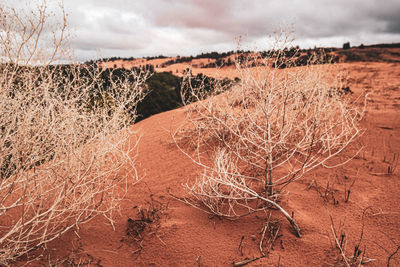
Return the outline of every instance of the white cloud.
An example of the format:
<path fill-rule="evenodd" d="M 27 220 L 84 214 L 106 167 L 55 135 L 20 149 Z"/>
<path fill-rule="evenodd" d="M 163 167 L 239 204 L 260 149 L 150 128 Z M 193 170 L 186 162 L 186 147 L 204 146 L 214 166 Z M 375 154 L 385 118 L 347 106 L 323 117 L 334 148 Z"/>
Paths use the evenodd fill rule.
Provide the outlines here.
<path fill-rule="evenodd" d="M 362 43 L 367 44 L 386 42 L 400 42 L 400 2 L 396 0 L 334 0 L 282 0 L 278 1 L 250 0 L 245 1 L 239 0 L 124 0 L 64 0 L 65 9 L 69 15 L 70 30 L 73 36 L 71 43 L 79 59 L 87 59 L 101 53 L 103 57 L 115 56 L 134 57 L 163 54 L 170 55 L 187 55 L 214 50 L 222 51 L 236 48 L 235 38 L 240 35 L 245 36 L 248 43 L 264 43 L 259 41 L 283 25 L 294 24 L 296 43 L 306 47 L 321 46 L 339 46 L 346 41 L 356 44 Z M 53 5 L 59 0 L 48 0 L 49 6 Z M 30 6 L 29 0 L 23 0 Z"/>

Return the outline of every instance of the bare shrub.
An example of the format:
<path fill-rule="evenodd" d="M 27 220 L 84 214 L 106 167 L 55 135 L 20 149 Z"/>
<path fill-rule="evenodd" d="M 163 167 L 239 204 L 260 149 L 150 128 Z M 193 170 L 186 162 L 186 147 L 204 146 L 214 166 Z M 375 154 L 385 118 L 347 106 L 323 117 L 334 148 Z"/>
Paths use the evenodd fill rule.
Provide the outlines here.
<path fill-rule="evenodd" d="M 309 57 L 308 65 L 296 68 L 296 59 L 301 56 L 300 52 L 285 48 L 290 41 L 288 35 L 279 35 L 276 45 L 265 57 L 254 51 L 236 59 L 236 71 L 240 79 L 234 86 L 227 88 L 215 81 L 213 92 L 205 91 L 203 87 L 192 87 L 191 76 L 187 76 L 182 98 L 186 107 L 186 121 L 173 135 L 178 147 L 197 164 L 205 168 L 202 175 L 195 183 L 185 186 L 190 193 L 204 204 L 211 212 L 221 216 L 236 217 L 260 209 L 259 205 L 249 203 L 254 199 L 273 205 L 283 212 L 300 237 L 300 230 L 289 214 L 275 202 L 287 185 L 319 166 L 330 168 L 344 164 L 347 160 L 340 161 L 337 156 L 356 139 L 360 133 L 359 122 L 363 115 L 364 109 L 349 95 L 341 90 L 347 86 L 344 73 L 335 64 L 325 64 L 330 60 L 321 52 Z M 189 146 L 183 146 L 182 139 L 189 140 Z"/>
<path fill-rule="evenodd" d="M 127 128 L 136 119 L 136 105 L 143 97 L 142 85 L 148 74 L 133 71 L 123 76 L 116 76 L 112 72 L 81 64 L 75 64 L 65 41 L 66 26 L 65 13 L 58 24 L 52 22 L 57 18 L 47 12 L 46 2 L 44 1 L 33 11 L 26 11 L 7 8 L 0 3 L 0 175 L 0 265 L 6 265 L 18 257 L 53 240 L 69 230 L 99 215 L 104 215 L 111 223 L 119 202 L 124 196 L 127 185 L 139 179 L 134 166 L 135 152 L 140 136 L 131 129 Z M 66 60 L 70 61 L 69 65 L 51 65 Z M 105 86 L 104 78 L 107 73 L 108 84 Z"/>

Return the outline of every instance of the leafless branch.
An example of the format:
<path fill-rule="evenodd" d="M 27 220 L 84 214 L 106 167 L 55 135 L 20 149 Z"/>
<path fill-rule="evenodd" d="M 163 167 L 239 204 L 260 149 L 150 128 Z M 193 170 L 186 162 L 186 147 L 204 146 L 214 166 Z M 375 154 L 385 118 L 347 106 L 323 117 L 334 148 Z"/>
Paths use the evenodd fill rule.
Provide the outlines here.
<path fill-rule="evenodd" d="M 359 122 L 364 113 L 365 103 L 354 102 L 353 98 L 338 91 L 345 83 L 345 75 L 335 64 L 321 64 L 328 62 L 324 54 L 316 54 L 309 59 L 308 66 L 295 67 L 295 57 L 301 52 L 295 51 L 289 56 L 284 47 L 277 46 L 266 56 L 252 52 L 236 60 L 236 72 L 241 80 L 228 88 L 217 81 L 210 89 L 202 86 L 194 88 L 190 71 L 183 86 L 182 98 L 186 107 L 186 120 L 175 132 L 171 134 L 179 149 L 195 163 L 205 169 L 196 182 L 184 185 L 194 199 L 203 203 L 211 212 L 221 216 L 234 217 L 257 209 L 257 200 L 278 208 L 290 222 L 297 236 L 301 235 L 297 225 L 287 212 L 276 203 L 276 197 L 280 195 L 285 187 L 319 166 L 326 167 L 339 167 L 351 159 L 340 161 L 338 157 L 361 133 Z M 277 44 L 290 40 L 288 35 L 277 36 Z"/>
<path fill-rule="evenodd" d="M 140 135 L 128 127 L 135 118 L 136 105 L 143 97 L 142 85 L 148 74 L 130 73 L 129 79 L 111 79 L 109 90 L 114 93 L 106 93 L 100 76 L 104 75 L 104 70 L 81 64 L 75 64 L 70 57 L 71 64 L 67 67 L 53 64 L 69 55 L 69 49 L 65 47 L 66 16 L 62 7 L 59 28 L 53 28 L 49 20 L 53 19 L 47 11 L 46 2 L 42 1 L 36 10 L 27 13 L 14 9 L 8 9 L 0 3 L 0 148 L 0 265 L 7 265 L 17 257 L 43 245 L 98 215 L 104 215 L 112 225 L 114 213 L 118 210 L 119 202 L 124 197 L 128 184 L 139 179 L 135 167 L 135 157 Z M 51 33 L 54 38 L 50 44 L 44 39 L 44 30 Z M 129 114 L 126 109 L 127 104 L 133 107 Z M 88 74 L 92 77 L 86 79 L 84 73 Z"/>

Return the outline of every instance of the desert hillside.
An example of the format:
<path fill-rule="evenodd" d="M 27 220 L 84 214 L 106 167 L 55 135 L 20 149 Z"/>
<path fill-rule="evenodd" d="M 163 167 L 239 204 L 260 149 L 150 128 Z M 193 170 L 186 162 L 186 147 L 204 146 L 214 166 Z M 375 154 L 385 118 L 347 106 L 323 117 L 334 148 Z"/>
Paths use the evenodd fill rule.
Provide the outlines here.
<path fill-rule="evenodd" d="M 184 109 L 180 108 L 152 116 L 132 126 L 142 134 L 137 161 L 139 174 L 143 179 L 135 185 L 130 187 L 113 228 L 99 217 L 81 226 L 79 232 L 72 231 L 50 243 L 39 260 L 35 260 L 36 252 L 21 260 L 19 265 L 40 266 L 230 266 L 297 266 L 345 266 L 333 237 L 332 228 L 336 231 L 340 242 L 346 243 L 344 254 L 353 256 L 356 245 L 363 254 L 365 266 L 400 266 L 400 253 L 396 253 L 400 243 L 400 173 L 398 167 L 400 148 L 400 116 L 400 64 L 397 57 L 394 62 L 358 62 L 340 64 L 350 73 L 349 88 L 357 95 L 369 92 L 366 114 L 361 123 L 364 132 L 358 141 L 364 148 L 349 164 L 337 169 L 318 169 L 309 173 L 301 179 L 290 184 L 285 195 L 281 197 L 280 204 L 289 212 L 294 212 L 294 216 L 302 231 L 302 238 L 297 238 L 285 218 L 277 210 L 272 210 L 270 218 L 268 212 L 261 212 L 235 220 L 229 220 L 210 215 L 181 201 L 187 194 L 181 185 L 196 178 L 201 170 L 180 152 L 172 141 L 170 134 L 184 118 Z M 262 246 L 269 249 L 267 256 L 260 258 L 260 240 L 267 235 Z M 276 235 L 273 243 L 268 231 Z M 269 226 L 267 234 L 263 229 L 267 222 Z M 355 151 L 348 151 L 350 156 Z"/>
<path fill-rule="evenodd" d="M 400 1 L 371 1 L 349 4 L 344 1 L 331 1 L 328 5 L 319 1 L 229 1 L 229 5 L 223 1 L 152 1 L 0 0 L 0 266 L 95 266 L 114 267 L 137 266 L 306 266 L 347 267 L 400 266 L 400 60 L 399 19 Z"/>

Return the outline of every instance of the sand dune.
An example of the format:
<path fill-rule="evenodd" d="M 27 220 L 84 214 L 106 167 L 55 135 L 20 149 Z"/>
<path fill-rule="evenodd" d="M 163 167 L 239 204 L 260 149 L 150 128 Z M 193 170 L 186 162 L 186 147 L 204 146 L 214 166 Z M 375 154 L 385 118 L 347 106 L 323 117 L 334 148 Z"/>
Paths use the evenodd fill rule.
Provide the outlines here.
<path fill-rule="evenodd" d="M 355 93 L 370 92 L 366 115 L 362 122 L 365 132 L 359 141 L 365 148 L 353 161 L 338 170 L 319 169 L 308 174 L 302 179 L 291 184 L 288 189 L 290 193 L 282 197 L 281 204 L 288 212 L 295 211 L 295 217 L 302 230 L 303 238 L 296 238 L 284 217 L 277 211 L 273 211 L 271 220 L 280 225 L 280 233 L 268 256 L 255 261 L 247 266 L 292 266 L 335 266 L 336 259 L 341 258 L 332 238 L 330 215 L 333 219 L 339 235 L 340 225 L 345 238 L 347 255 L 351 256 L 362 235 L 361 248 L 367 258 L 376 259 L 365 266 L 386 266 L 389 255 L 400 245 L 400 170 L 396 168 L 400 149 L 400 63 L 349 63 L 342 65 L 350 72 L 350 87 Z M 101 218 L 97 218 L 82 226 L 78 234 L 71 232 L 50 244 L 40 262 L 29 262 L 28 267 L 57 262 L 66 266 L 77 264 L 96 266 L 229 266 L 233 263 L 260 256 L 259 246 L 263 224 L 266 220 L 266 214 L 260 213 L 232 221 L 211 216 L 172 197 L 169 192 L 178 197 L 187 196 L 181 184 L 196 177 L 201 171 L 175 147 L 168 132 L 184 119 L 184 109 L 178 109 L 150 117 L 133 126 L 143 134 L 139 149 L 138 166 L 139 173 L 144 177 L 140 183 L 130 188 L 126 200 L 122 204 L 122 212 L 115 224 L 115 231 Z M 143 229 L 131 222 L 140 219 L 139 206 L 143 210 L 154 210 L 149 215 L 153 222 L 147 222 Z M 391 260 L 391 266 L 400 266 L 400 255 L 396 253 Z M 349 199 L 345 204 L 345 190 L 349 189 L 354 180 Z M 394 169 L 393 173 L 388 173 L 389 167 Z"/>

